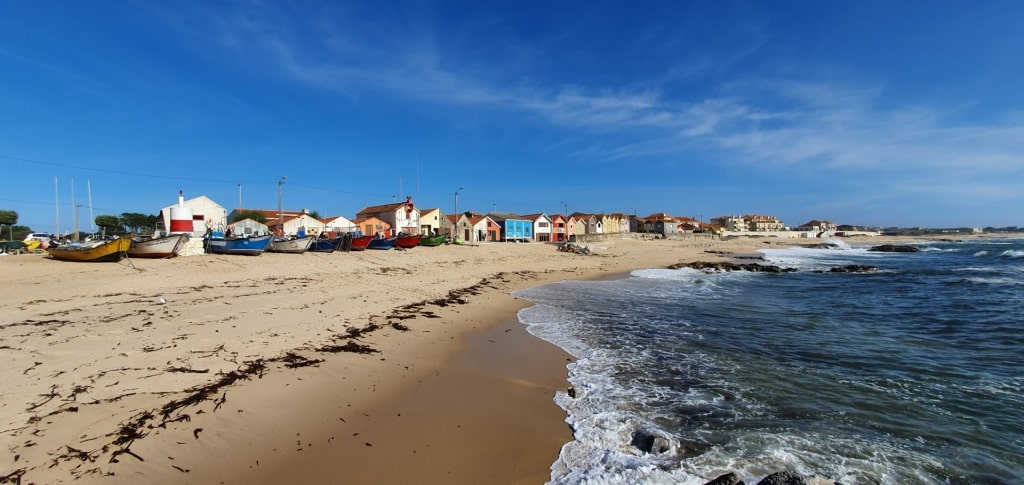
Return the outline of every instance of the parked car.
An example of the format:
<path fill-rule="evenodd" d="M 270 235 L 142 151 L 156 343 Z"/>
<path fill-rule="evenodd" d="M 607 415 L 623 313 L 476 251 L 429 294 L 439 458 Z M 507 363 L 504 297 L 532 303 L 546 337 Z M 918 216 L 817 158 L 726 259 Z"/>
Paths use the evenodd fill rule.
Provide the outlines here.
<path fill-rule="evenodd" d="M 30 233 L 23 239 L 26 240 L 49 241 L 54 237 L 50 234 L 46 233 Z"/>

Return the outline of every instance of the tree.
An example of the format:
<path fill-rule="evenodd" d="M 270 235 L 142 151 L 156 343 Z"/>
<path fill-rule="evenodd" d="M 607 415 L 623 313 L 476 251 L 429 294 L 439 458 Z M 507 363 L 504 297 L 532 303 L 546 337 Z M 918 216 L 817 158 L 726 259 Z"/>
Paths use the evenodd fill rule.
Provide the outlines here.
<path fill-rule="evenodd" d="M 228 222 L 231 223 L 246 219 L 250 219 L 263 224 L 267 223 L 267 218 L 262 212 L 250 210 L 244 210 L 236 212 L 233 218 Z"/>
<path fill-rule="evenodd" d="M 138 233 L 144 228 L 151 228 L 149 215 L 138 213 L 122 213 L 120 217 L 120 221 L 123 226 L 131 232 Z"/>
<path fill-rule="evenodd" d="M 2 225 L 9 225 L 9 235 L 13 241 L 13 225 L 17 224 L 18 217 L 18 213 L 16 211 L 4 210 L 0 210 L 0 229 L 2 229 Z"/>
<path fill-rule="evenodd" d="M 313 210 L 315 211 L 310 211 L 308 214 L 309 216 L 319 220 L 321 217 L 318 212 L 318 211 Z"/>
<path fill-rule="evenodd" d="M 121 227 L 121 220 L 118 216 L 112 215 L 100 215 L 96 217 L 94 221 L 96 225 L 102 228 L 108 233 L 115 233 L 117 228 Z"/>

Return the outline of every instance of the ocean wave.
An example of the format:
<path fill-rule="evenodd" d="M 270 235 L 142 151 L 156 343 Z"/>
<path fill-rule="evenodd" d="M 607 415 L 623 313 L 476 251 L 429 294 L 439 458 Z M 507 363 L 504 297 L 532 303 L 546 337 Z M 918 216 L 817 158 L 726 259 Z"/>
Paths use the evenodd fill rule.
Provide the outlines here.
<path fill-rule="evenodd" d="M 973 256 L 977 257 L 981 257 L 989 255 L 989 252 L 986 250 L 982 250 L 973 254 Z"/>
<path fill-rule="evenodd" d="M 964 280 L 974 284 L 996 285 L 1024 285 L 1024 281 L 1018 279 L 1007 277 L 969 277 Z"/>
<path fill-rule="evenodd" d="M 1006 250 L 999 254 L 1000 257 L 1016 258 L 1020 258 L 1024 257 L 1024 250 Z"/>

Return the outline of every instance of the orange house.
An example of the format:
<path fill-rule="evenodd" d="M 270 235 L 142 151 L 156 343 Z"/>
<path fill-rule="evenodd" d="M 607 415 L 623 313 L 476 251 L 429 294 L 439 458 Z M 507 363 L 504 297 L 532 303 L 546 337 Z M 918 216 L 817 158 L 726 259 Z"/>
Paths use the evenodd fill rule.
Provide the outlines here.
<path fill-rule="evenodd" d="M 391 237 L 391 226 L 390 224 L 375 217 L 368 217 L 353 220 L 353 224 L 361 231 L 363 235 L 374 236 L 379 234 L 385 237 Z"/>

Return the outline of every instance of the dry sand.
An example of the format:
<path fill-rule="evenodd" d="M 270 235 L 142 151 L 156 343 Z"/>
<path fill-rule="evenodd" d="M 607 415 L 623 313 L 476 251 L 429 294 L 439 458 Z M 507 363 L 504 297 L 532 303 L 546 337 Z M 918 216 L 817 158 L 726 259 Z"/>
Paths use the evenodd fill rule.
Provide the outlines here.
<path fill-rule="evenodd" d="M 0 349 L 4 357 L 0 406 L 0 483 L 369 483 L 541 483 L 549 479 L 549 467 L 571 434 L 552 398 L 566 389 L 565 367 L 570 357 L 561 350 L 529 335 L 514 316 L 527 303 L 509 295 L 513 290 L 561 280 L 594 278 L 684 261 L 713 260 L 766 247 L 814 242 L 806 240 L 622 240 L 589 244 L 594 256 L 561 253 L 549 244 L 492 244 L 326 254 L 194 257 L 114 263 L 68 263 L 36 255 L 0 257 L 0 269 L 8 282 L 0 296 Z"/>

